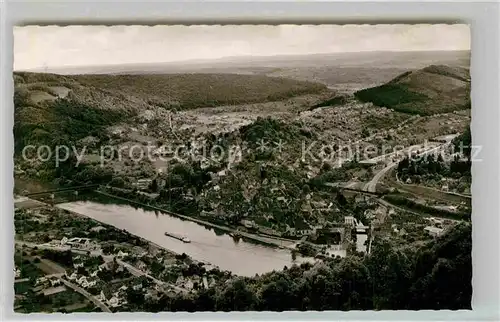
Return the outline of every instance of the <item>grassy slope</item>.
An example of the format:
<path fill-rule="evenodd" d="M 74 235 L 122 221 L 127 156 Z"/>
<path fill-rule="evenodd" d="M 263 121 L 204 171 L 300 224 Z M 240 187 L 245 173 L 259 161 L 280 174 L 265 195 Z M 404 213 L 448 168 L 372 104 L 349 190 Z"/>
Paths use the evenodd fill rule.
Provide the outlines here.
<path fill-rule="evenodd" d="M 414 114 L 429 115 L 440 113 L 449 112 L 460 109 L 470 108 L 470 79 L 468 70 L 459 67 L 437 66 L 433 65 L 423 69 L 404 73 L 386 84 L 379 86 L 362 90 L 355 93 L 355 96 L 363 102 L 371 102 L 376 105 L 389 107 L 397 111 Z"/>

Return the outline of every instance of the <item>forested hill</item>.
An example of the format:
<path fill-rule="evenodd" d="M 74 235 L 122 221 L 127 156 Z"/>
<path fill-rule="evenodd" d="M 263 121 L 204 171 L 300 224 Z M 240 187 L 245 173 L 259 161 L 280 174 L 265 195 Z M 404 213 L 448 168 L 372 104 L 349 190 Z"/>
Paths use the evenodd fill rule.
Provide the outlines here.
<path fill-rule="evenodd" d="M 145 110 L 181 110 L 226 105 L 278 101 L 300 95 L 317 94 L 327 90 L 326 86 L 318 83 L 257 75 L 213 74 L 126 75 L 64 75 L 21 72 L 15 72 L 14 77 L 15 88 L 14 103 L 15 110 L 14 123 L 14 131 L 16 151 L 28 144 L 47 144 L 51 146 L 78 140 L 89 135 L 99 136 L 104 133 L 103 129 L 120 122 L 132 122 L 137 114 Z"/>
<path fill-rule="evenodd" d="M 118 109 L 126 107 L 141 109 L 146 107 L 157 106 L 168 108 L 188 109 L 226 105 L 262 102 L 284 99 L 303 94 L 312 94 L 327 90 L 325 85 L 311 82 L 259 75 L 213 74 L 200 73 L 178 74 L 130 75 L 65 75 L 19 72 L 15 72 L 14 77 L 16 91 L 27 95 L 30 102 L 34 104 L 52 101 L 61 96 L 69 98 L 88 105 L 98 105 L 102 107 Z"/>
<path fill-rule="evenodd" d="M 375 240 L 374 253 L 365 257 L 354 257 L 332 259 L 325 263 L 315 265 L 305 264 L 251 278 L 238 277 L 222 285 L 217 285 L 194 295 L 172 298 L 164 297 L 155 302 L 146 303 L 150 310 L 197 311 L 262 310 L 280 311 L 291 310 L 363 310 L 470 309 L 472 289 L 471 283 L 472 273 L 471 250 L 471 225 L 462 223 L 442 237 L 418 250 L 410 249 L 400 249 L 383 240 Z"/>
<path fill-rule="evenodd" d="M 469 70 L 461 67 L 452 67 L 440 65 L 432 65 L 425 68 L 413 71 L 409 71 L 400 75 L 389 82 L 383 85 L 362 90 L 355 93 L 355 96 L 362 101 L 366 102 L 370 102 L 378 106 L 384 106 L 402 112 L 414 114 L 427 115 L 450 112 L 471 107 L 470 94 L 470 81 Z"/>

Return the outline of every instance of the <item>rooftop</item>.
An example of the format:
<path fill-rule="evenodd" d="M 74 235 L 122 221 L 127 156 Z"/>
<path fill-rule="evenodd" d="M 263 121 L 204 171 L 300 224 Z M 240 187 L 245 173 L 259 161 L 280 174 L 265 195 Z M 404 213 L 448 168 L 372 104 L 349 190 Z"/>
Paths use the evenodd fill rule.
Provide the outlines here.
<path fill-rule="evenodd" d="M 431 226 L 428 226 L 424 228 L 424 230 L 435 233 L 440 233 L 444 230 L 443 229 Z"/>

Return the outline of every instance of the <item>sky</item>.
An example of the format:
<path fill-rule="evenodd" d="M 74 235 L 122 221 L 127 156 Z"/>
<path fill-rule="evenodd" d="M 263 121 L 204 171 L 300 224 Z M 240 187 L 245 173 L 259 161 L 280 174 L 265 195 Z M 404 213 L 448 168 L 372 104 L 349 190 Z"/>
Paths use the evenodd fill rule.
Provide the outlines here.
<path fill-rule="evenodd" d="M 232 56 L 261 56 L 370 51 L 470 50 L 470 35 L 469 26 L 461 24 L 449 25 L 443 24 L 421 25 L 293 25 L 188 26 L 32 26 L 14 27 L 14 70 L 25 70 L 41 68 L 90 66 L 118 64 L 170 62 L 199 59 L 214 59 Z"/>

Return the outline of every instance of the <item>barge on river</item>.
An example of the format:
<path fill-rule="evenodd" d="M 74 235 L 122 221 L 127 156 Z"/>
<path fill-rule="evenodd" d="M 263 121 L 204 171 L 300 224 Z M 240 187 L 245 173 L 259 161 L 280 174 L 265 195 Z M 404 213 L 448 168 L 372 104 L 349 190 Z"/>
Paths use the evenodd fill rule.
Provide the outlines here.
<path fill-rule="evenodd" d="M 185 243 L 189 243 L 191 242 L 190 239 L 184 236 L 178 235 L 173 233 L 165 232 L 165 235 L 172 238 L 179 240 Z"/>

